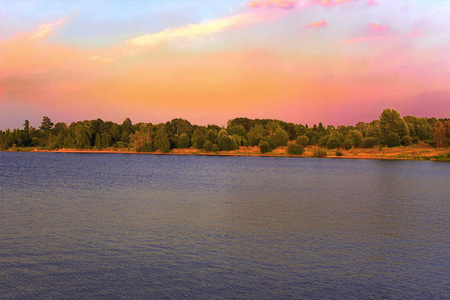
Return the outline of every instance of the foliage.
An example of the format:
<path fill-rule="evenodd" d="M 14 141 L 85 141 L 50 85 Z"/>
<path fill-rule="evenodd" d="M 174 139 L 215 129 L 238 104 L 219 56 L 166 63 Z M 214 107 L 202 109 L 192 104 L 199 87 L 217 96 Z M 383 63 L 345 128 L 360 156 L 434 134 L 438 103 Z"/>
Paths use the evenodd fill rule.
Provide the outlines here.
<path fill-rule="evenodd" d="M 440 147 L 447 147 L 450 143 L 450 119 L 422 118 L 408 116 L 401 118 L 398 112 L 387 108 L 381 113 L 380 118 L 369 123 L 360 122 L 353 126 L 314 125 L 311 129 L 308 125 L 289 123 L 273 119 L 259 119 L 237 118 L 229 121 L 226 129 L 213 125 L 202 126 L 192 125 L 189 121 L 182 119 L 174 119 L 169 122 L 154 125 L 150 123 L 141 123 L 133 124 L 128 117 L 120 124 L 99 119 L 74 122 L 68 126 L 62 122 L 53 124 L 49 117 L 44 116 L 40 125 L 36 130 L 27 119 L 23 124 L 23 128 L 0 130 L 0 149 L 7 149 L 13 147 L 38 147 L 50 149 L 68 148 L 77 149 L 133 148 L 138 151 L 158 151 L 167 152 L 174 148 L 187 148 L 192 146 L 196 149 L 202 149 L 209 140 L 206 151 L 213 151 L 214 143 L 218 150 L 228 151 L 236 149 L 240 146 L 257 146 L 265 141 L 271 149 L 287 145 L 290 140 L 301 146 L 316 145 L 333 149 L 339 148 L 348 149 L 355 147 L 371 148 L 377 145 L 387 145 L 392 146 L 423 142 Z"/>
<path fill-rule="evenodd" d="M 335 154 L 337 155 L 335 156 L 343 156 L 343 154 L 340 150 L 336 150 Z"/>
<path fill-rule="evenodd" d="M 303 146 L 293 142 L 292 142 L 288 144 L 288 153 L 292 155 L 301 155 L 303 154 L 305 150 Z"/>
<path fill-rule="evenodd" d="M 140 124 L 140 129 L 133 134 L 130 135 L 130 142 L 135 150 L 139 152 L 150 152 L 154 151 L 153 142 L 151 135 L 151 126 L 150 126 L 146 124 Z"/>
<path fill-rule="evenodd" d="M 190 148 L 190 140 L 187 134 L 188 133 L 182 133 L 178 141 L 178 148 Z"/>
<path fill-rule="evenodd" d="M 395 147 L 400 146 L 400 138 L 398 134 L 393 132 L 390 132 L 385 138 L 385 144 L 389 147 Z"/>
<path fill-rule="evenodd" d="M 447 141 L 446 131 L 442 123 L 443 122 L 437 121 L 435 124 L 433 135 L 434 135 L 434 139 L 436 147 L 444 147 L 448 145 L 448 139 Z"/>
<path fill-rule="evenodd" d="M 261 153 L 264 154 L 270 152 L 271 150 L 269 143 L 265 141 L 262 141 L 258 146 L 260 150 Z"/>
<path fill-rule="evenodd" d="M 332 136 L 334 137 L 329 138 L 326 145 L 328 149 L 334 149 L 339 148 L 341 143 L 339 139 L 335 136 Z"/>
<path fill-rule="evenodd" d="M 315 149 L 314 148 L 312 155 L 312 157 L 318 158 L 327 156 L 327 151 L 324 149 L 320 147 L 319 147 Z"/>
<path fill-rule="evenodd" d="M 372 148 L 377 145 L 377 141 L 376 138 L 372 137 L 366 137 L 364 138 L 363 139 L 361 145 L 362 148 Z"/>
<path fill-rule="evenodd" d="M 309 139 L 306 135 L 302 135 L 297 137 L 296 143 L 304 147 L 306 147 L 309 143 Z"/>
<path fill-rule="evenodd" d="M 348 150 L 352 148 L 353 144 L 352 140 L 348 138 L 346 139 L 345 139 L 343 143 L 342 142 L 341 146 L 344 150 Z M 362 144 L 362 139 L 361 142 Z"/>
<path fill-rule="evenodd" d="M 212 148 L 213 145 L 211 141 L 207 140 L 203 145 L 204 150 L 209 152 L 210 150 L 211 152 Z"/>
<path fill-rule="evenodd" d="M 401 118 L 399 113 L 395 110 L 385 109 L 380 116 L 380 129 L 381 139 L 382 143 L 387 145 L 390 147 L 394 147 L 400 145 L 400 140 L 405 136 L 409 135 L 409 129 L 405 121 Z"/>
<path fill-rule="evenodd" d="M 275 148 L 279 147 L 280 146 L 286 146 L 289 140 L 289 136 L 287 132 L 281 128 L 279 126 L 272 135 L 271 137 L 273 141 L 274 147 Z"/>
<path fill-rule="evenodd" d="M 49 117 L 45 116 L 44 115 L 43 120 L 41 123 L 41 126 L 38 128 L 42 131 L 47 132 L 45 131 L 50 131 L 53 127 L 54 124 L 51 121 Z"/>
<path fill-rule="evenodd" d="M 168 153 L 170 150 L 170 141 L 167 133 L 164 124 L 159 124 L 155 138 L 154 146 L 160 151 L 164 153 Z"/>
<path fill-rule="evenodd" d="M 237 144 L 235 138 L 229 135 L 227 131 L 224 129 L 223 129 L 219 132 L 218 137 L 218 147 L 220 151 L 229 151 L 237 149 Z"/>
<path fill-rule="evenodd" d="M 251 127 L 247 135 L 247 140 L 249 145 L 254 146 L 258 145 L 263 138 L 263 136 L 267 135 L 267 132 L 262 125 L 258 124 L 258 125 Z"/>
<path fill-rule="evenodd" d="M 409 136 L 403 136 L 403 138 L 401 140 L 401 144 L 404 146 L 409 146 L 412 142 L 412 138 Z"/>
<path fill-rule="evenodd" d="M 346 134 L 346 139 L 350 139 L 352 142 L 352 146 L 359 147 L 362 142 L 363 137 L 360 131 L 358 130 L 353 130 L 355 129 L 348 131 L 347 136 Z"/>
<path fill-rule="evenodd" d="M 200 149 L 204 148 L 204 143 L 205 145 L 206 138 L 202 130 L 200 129 L 195 129 L 195 130 L 192 136 L 192 144 L 195 149 Z M 210 142 L 211 144 L 211 141 Z"/>

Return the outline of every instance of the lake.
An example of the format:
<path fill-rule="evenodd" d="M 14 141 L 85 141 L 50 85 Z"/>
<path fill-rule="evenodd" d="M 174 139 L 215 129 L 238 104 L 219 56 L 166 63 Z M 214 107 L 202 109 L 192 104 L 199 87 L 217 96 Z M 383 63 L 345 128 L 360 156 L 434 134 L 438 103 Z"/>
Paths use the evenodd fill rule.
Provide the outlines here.
<path fill-rule="evenodd" d="M 260 157 L 233 157 L 117 154 L 20 153 L 0 152 L 0 299 L 44 298 L 49 299 L 140 299 L 144 298 L 161 299 L 193 298 L 198 299 L 381 299 L 450 299 L 450 164 L 434 162 Z"/>

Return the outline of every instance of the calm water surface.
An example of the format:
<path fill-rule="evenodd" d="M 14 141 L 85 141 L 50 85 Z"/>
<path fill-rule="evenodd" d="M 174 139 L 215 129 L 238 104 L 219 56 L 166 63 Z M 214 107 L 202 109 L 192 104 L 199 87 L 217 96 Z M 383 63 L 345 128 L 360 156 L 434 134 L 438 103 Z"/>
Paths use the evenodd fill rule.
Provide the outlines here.
<path fill-rule="evenodd" d="M 172 156 L 111 154 L 5 153 L 0 152 L 0 299 L 42 298 L 51 299 L 103 298 L 108 299 L 174 298 L 329 299 L 450 299 L 450 164 L 429 162 L 290 158 Z"/>

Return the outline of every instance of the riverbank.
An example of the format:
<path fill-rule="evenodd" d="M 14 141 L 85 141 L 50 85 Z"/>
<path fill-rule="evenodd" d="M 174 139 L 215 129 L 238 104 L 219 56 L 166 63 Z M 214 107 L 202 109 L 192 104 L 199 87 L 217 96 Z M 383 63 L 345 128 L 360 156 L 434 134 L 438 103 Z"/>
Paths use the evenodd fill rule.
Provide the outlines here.
<path fill-rule="evenodd" d="M 323 157 L 334 158 L 359 159 L 374 159 L 397 160 L 420 160 L 443 161 L 450 161 L 450 148 L 435 148 L 423 143 L 405 147 L 405 146 L 389 148 L 388 147 L 360 148 L 353 148 L 348 150 L 336 149 L 324 149 L 327 154 Z M 191 148 L 185 149 L 174 149 L 167 153 L 163 153 L 158 151 L 154 152 L 138 152 L 131 149 L 115 149 L 111 148 L 102 150 L 84 149 L 63 149 L 49 150 L 44 148 L 34 147 L 25 147 L 11 148 L 5 151 L 16 152 L 42 152 L 65 153 L 111 153 L 144 154 L 158 154 L 181 155 L 207 155 L 230 156 L 258 156 L 281 157 L 312 157 L 317 146 L 305 147 L 305 152 L 301 155 L 290 155 L 287 151 L 287 147 L 279 147 L 271 152 L 264 154 L 261 153 L 258 147 L 239 147 L 239 149 L 231 151 L 226 151 L 208 152 L 202 149 L 195 149 Z"/>

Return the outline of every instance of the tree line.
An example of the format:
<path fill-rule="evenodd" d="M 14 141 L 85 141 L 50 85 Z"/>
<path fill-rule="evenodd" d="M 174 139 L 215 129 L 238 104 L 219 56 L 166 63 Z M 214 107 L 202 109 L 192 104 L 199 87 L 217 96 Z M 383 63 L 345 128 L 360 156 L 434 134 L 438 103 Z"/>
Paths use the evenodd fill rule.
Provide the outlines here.
<path fill-rule="evenodd" d="M 406 146 L 422 141 L 436 147 L 446 147 L 450 145 L 450 119 L 422 118 L 411 116 L 402 117 L 395 109 L 385 109 L 377 120 L 368 123 L 360 122 L 353 126 L 325 126 L 321 123 L 312 126 L 290 123 L 272 119 L 260 119 L 238 118 L 229 120 L 226 127 L 214 125 L 200 126 L 192 124 L 186 120 L 178 118 L 165 123 L 154 124 L 150 123 L 140 123 L 134 124 L 128 117 L 120 124 L 99 119 L 73 122 L 69 125 L 63 122 L 54 124 L 49 117 L 44 116 L 39 128 L 34 128 L 26 119 L 22 129 L 0 131 L 0 150 L 6 150 L 12 147 L 38 147 L 52 150 L 65 148 L 74 149 L 128 149 L 140 152 L 149 152 L 158 151 L 166 153 L 175 148 L 192 148 L 208 151 L 228 151 L 238 149 L 239 146 L 258 146 L 262 153 L 270 152 L 280 146 L 287 146 L 290 154 L 302 154 L 305 147 L 313 145 L 330 149 L 351 149 L 352 147 L 369 148 L 380 146 L 396 147 L 401 145 Z"/>

